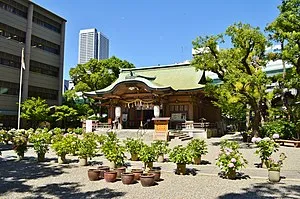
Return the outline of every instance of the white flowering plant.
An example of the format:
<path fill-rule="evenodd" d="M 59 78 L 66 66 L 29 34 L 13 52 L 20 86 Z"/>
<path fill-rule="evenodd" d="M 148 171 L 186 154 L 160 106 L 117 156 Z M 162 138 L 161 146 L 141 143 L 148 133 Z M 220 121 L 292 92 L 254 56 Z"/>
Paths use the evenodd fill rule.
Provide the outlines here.
<path fill-rule="evenodd" d="M 78 136 L 78 147 L 77 152 L 76 154 L 81 158 L 86 158 L 90 157 L 90 158 L 95 156 L 97 151 L 97 141 L 95 133 L 83 133 L 82 135 Z"/>
<path fill-rule="evenodd" d="M 77 135 L 68 133 L 64 134 L 55 134 L 52 138 L 52 149 L 55 151 L 58 156 L 60 156 L 68 154 L 75 154 L 75 151 L 76 153 L 78 143 L 78 139 Z"/>
<path fill-rule="evenodd" d="M 255 154 L 259 155 L 259 156 L 262 161 L 267 163 L 268 158 L 275 152 L 278 151 L 279 145 L 274 140 L 269 138 L 270 137 L 266 137 L 262 139 L 258 137 L 253 137 L 252 140 L 252 142 L 256 144 L 258 148 L 255 152 Z M 275 137 L 278 137 L 275 135 L 274 133 Z"/>
<path fill-rule="evenodd" d="M 51 141 L 51 134 L 48 130 L 47 128 L 41 129 L 39 128 L 35 131 L 31 130 L 31 132 L 29 136 L 29 142 L 33 143 L 33 147 L 37 154 L 44 154 L 48 151 L 48 147 Z"/>
<path fill-rule="evenodd" d="M 230 172 L 235 171 L 237 171 L 244 167 L 245 167 L 248 162 L 247 161 L 239 151 L 239 147 L 238 142 L 225 140 L 221 142 L 221 146 L 219 154 L 217 158 L 216 164 L 224 173 L 226 177 Z"/>

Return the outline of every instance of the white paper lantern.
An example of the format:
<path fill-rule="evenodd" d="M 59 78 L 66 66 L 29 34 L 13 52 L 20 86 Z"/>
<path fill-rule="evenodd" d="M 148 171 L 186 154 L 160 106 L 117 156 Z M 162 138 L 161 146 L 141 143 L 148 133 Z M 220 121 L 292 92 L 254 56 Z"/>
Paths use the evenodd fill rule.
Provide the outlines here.
<path fill-rule="evenodd" d="M 156 105 L 153 107 L 154 111 L 154 115 L 156 118 L 160 116 L 160 107 L 157 105 Z"/>
<path fill-rule="evenodd" d="M 115 114 L 116 118 L 120 118 L 121 114 L 121 107 L 115 107 Z"/>

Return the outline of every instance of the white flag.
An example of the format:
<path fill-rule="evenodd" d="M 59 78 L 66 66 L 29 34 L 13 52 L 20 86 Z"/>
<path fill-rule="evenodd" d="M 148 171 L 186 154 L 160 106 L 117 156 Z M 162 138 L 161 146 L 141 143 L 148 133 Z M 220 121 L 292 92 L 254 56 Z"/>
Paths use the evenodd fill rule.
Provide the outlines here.
<path fill-rule="evenodd" d="M 22 54 L 21 61 L 21 65 L 22 69 L 26 70 L 25 69 L 25 61 L 24 48 L 22 48 Z"/>

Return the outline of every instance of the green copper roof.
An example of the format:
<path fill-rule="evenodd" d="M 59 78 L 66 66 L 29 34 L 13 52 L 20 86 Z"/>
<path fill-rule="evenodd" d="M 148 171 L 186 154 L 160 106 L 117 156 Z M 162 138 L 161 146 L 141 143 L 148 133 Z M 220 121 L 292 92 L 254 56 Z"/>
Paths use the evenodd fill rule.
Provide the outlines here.
<path fill-rule="evenodd" d="M 116 86 L 122 83 L 129 82 L 141 82 L 145 84 L 152 89 L 170 89 L 179 91 L 182 90 L 190 90 L 199 89 L 204 87 L 204 85 L 198 83 L 203 75 L 203 71 L 196 71 L 194 67 L 190 66 L 188 62 L 187 64 L 180 64 L 164 66 L 149 67 L 145 68 L 123 69 L 120 74 L 118 79 L 113 83 L 109 86 L 103 89 L 99 90 L 95 92 L 86 92 L 85 95 L 94 95 L 95 93 L 100 94 L 112 91 Z"/>

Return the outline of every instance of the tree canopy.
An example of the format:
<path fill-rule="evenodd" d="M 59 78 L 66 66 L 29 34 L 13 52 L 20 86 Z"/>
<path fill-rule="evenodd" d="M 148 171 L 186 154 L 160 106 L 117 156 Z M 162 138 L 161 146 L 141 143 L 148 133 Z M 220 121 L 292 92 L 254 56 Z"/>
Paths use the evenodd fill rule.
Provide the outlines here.
<path fill-rule="evenodd" d="M 110 85 L 114 81 L 119 77 L 120 69 L 125 68 L 134 68 L 133 64 L 128 62 L 125 60 L 121 60 L 114 56 L 111 57 L 111 58 L 103 60 L 92 59 L 88 62 L 84 64 L 79 64 L 74 68 L 70 69 L 70 78 L 74 81 L 75 87 L 75 92 L 81 92 L 98 90 L 106 87 Z"/>
<path fill-rule="evenodd" d="M 206 87 L 206 92 L 216 98 L 216 104 L 226 113 L 232 115 L 231 111 L 246 110 L 246 104 L 249 105 L 254 114 L 250 128 L 253 130 L 253 134 L 257 134 L 262 118 L 262 110 L 261 108 L 267 97 L 266 88 L 269 81 L 266 75 L 262 70 L 266 65 L 265 54 L 265 49 L 269 44 L 266 38 L 260 30 L 247 24 L 238 23 L 228 27 L 225 33 L 217 35 L 201 37 L 196 38 L 193 42 L 194 49 L 198 50 L 199 54 L 195 55 L 191 64 L 197 69 L 214 72 L 222 82 L 221 84 L 211 84 Z M 224 49 L 219 49 L 219 45 L 225 42 L 223 38 L 226 36 L 230 38 L 232 47 Z"/>

